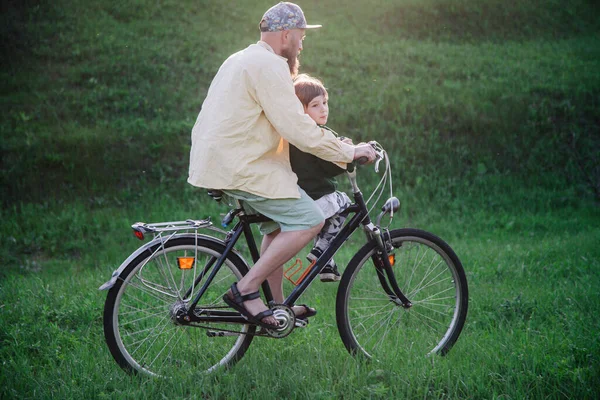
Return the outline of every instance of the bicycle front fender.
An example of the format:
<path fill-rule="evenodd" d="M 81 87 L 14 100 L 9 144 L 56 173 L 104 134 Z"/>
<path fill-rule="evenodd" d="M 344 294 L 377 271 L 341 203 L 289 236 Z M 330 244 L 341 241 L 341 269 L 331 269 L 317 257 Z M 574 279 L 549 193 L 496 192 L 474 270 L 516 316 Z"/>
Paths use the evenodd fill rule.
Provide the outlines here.
<path fill-rule="evenodd" d="M 148 251 L 148 257 L 154 252 L 151 249 L 160 244 L 165 238 L 157 237 L 139 248 L 135 251 L 115 270 L 113 272 L 110 279 L 99 287 L 98 290 L 102 291 L 111 289 L 114 285 L 122 272 L 133 260 L 146 251 Z M 224 241 L 214 237 L 200 234 L 196 235 L 187 233 L 188 234 L 176 234 L 169 238 L 169 240 L 179 238 L 183 238 L 187 237 L 192 238 L 196 237 L 200 239 L 211 241 L 220 245 L 225 246 L 227 245 Z M 244 260 L 237 251 L 233 250 L 231 251 L 242 260 Z"/>

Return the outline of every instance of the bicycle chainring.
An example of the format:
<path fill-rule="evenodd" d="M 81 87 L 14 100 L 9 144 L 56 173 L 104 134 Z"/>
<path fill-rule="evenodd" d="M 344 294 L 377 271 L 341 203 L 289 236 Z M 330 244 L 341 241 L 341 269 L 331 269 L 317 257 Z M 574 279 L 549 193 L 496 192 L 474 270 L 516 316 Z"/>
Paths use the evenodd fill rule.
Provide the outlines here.
<path fill-rule="evenodd" d="M 282 338 L 288 336 L 294 328 L 296 320 L 293 310 L 289 307 L 283 304 L 274 304 L 271 308 L 273 315 L 279 324 L 279 329 L 264 329 L 265 332 L 270 336 L 274 338 Z"/>

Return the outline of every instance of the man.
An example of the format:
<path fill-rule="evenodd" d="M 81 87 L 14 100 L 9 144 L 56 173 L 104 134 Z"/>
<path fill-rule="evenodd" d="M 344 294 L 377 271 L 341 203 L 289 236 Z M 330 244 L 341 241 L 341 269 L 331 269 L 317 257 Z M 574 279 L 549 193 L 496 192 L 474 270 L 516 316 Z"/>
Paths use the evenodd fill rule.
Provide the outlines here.
<path fill-rule="evenodd" d="M 323 225 L 323 215 L 312 199 L 297 186 L 297 178 L 290 168 L 288 142 L 305 152 L 341 165 L 365 156 L 371 163 L 375 158 L 375 152 L 369 144 L 352 145 L 344 143 L 329 132 L 320 128 L 304 111 L 301 103 L 295 95 L 292 78 L 298 72 L 298 59 L 306 29 L 317 28 L 321 25 L 307 25 L 303 12 L 295 3 L 282 2 L 267 10 L 260 23 L 261 40 L 228 58 L 220 68 L 212 82 L 193 129 L 188 182 L 194 186 L 223 190 L 230 195 L 243 201 L 244 208 L 267 216 L 274 221 L 261 226 L 261 232 L 265 235 L 261 247 L 261 257 L 246 276 L 239 281 L 224 298 L 227 304 L 236 309 L 250 321 L 267 328 L 277 328 L 276 320 L 257 294 L 260 286 L 267 278 L 276 302 L 284 301 L 282 287 L 283 271 L 282 266 L 315 237 Z M 313 315 L 317 312 L 307 307 L 293 307 L 297 317 Z"/>

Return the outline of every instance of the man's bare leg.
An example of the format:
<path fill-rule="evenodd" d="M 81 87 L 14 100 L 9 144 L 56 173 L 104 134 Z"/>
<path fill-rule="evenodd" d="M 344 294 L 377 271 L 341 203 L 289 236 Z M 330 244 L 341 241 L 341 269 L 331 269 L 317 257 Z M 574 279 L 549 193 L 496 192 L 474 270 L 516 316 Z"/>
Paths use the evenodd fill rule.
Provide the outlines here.
<path fill-rule="evenodd" d="M 285 297 L 283 291 L 283 284 L 284 270 L 282 265 L 281 267 L 274 270 L 267 278 L 267 280 L 273 296 L 273 300 L 277 303 L 283 303 Z M 261 246 L 261 255 L 265 252 L 268 247 L 273 239 L 278 235 L 280 231 L 278 230 L 264 237 Z M 292 308 L 296 316 L 302 316 L 307 310 L 302 306 L 294 306 Z"/>
<path fill-rule="evenodd" d="M 283 264 L 280 268 L 276 268 L 267 278 L 267 280 L 273 296 L 273 300 L 277 303 L 282 303 L 284 299 L 283 290 Z M 273 239 L 282 231 L 278 230 L 270 234 L 264 236 L 261 245 L 261 251 L 260 249 L 261 256 L 265 253 Z"/>
<path fill-rule="evenodd" d="M 322 228 L 323 223 L 308 229 L 299 231 L 279 232 L 272 237 L 267 239 L 268 242 L 260 247 L 264 250 L 258 262 L 250 269 L 249 273 L 240 280 L 237 285 L 239 290 L 242 295 L 257 291 L 262 283 L 274 272 L 279 268 L 282 275 L 281 266 L 295 255 L 307 244 L 311 241 Z M 250 314 L 255 315 L 267 309 L 262 300 L 259 298 L 244 302 L 244 306 Z M 283 301 L 283 296 L 281 280 L 277 287 L 273 287 L 274 297 L 276 292 L 280 299 L 275 301 Z M 263 318 L 263 322 L 270 324 L 276 324 L 276 320 L 272 316 Z"/>

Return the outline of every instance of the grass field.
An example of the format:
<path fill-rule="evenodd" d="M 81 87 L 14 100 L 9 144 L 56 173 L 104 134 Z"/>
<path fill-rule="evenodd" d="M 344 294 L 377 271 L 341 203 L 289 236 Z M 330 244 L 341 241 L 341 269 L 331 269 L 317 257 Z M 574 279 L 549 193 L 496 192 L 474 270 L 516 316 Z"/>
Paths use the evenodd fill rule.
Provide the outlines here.
<path fill-rule="evenodd" d="M 404 203 L 393 227 L 416 227 L 437 233 L 455 249 L 467 272 L 471 297 L 466 326 L 456 345 L 446 357 L 423 358 L 417 355 L 390 365 L 360 362 L 348 355 L 337 333 L 334 309 L 336 284 L 315 283 L 301 300 L 320 311 L 308 327 L 282 340 L 257 339 L 237 366 L 207 376 L 180 370 L 176 379 L 156 380 L 128 376 L 116 366 L 103 340 L 102 315 L 105 293 L 96 290 L 140 243 L 129 232 L 130 223 L 213 217 L 227 211 L 186 183 L 190 132 L 213 75 L 225 57 L 259 39 L 256 26 L 263 12 L 275 2 L 261 0 L 238 2 L 236 7 L 224 8 L 219 1 L 104 1 L 58 0 L 50 4 L 28 0 L 3 4 L 2 20 L 1 119 L 0 330 L 0 398 L 313 398 L 317 399 L 408 398 L 536 399 L 541 398 L 594 399 L 600 397 L 600 207 L 600 16 L 594 1 L 537 0 L 513 4 L 492 0 L 429 0 L 300 2 L 310 23 L 322 23 L 324 28 L 308 35 L 301 58 L 301 70 L 322 78 L 330 90 L 331 128 L 359 140 L 374 139 L 382 143 L 393 157 L 395 195 Z M 364 170 L 359 179 L 365 192 L 377 182 L 374 172 Z M 343 266 L 357 249 L 354 240 L 336 259 Z"/>

